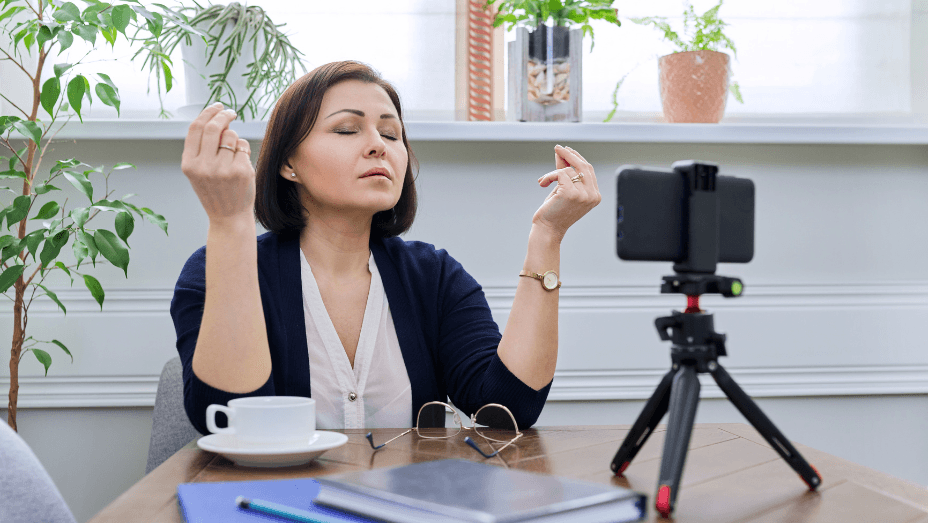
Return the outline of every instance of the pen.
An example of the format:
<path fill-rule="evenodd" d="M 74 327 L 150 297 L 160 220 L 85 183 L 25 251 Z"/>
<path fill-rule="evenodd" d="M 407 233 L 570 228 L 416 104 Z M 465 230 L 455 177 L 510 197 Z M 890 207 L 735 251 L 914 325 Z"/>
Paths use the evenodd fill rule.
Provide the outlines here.
<path fill-rule="evenodd" d="M 319 519 L 318 515 L 309 513 L 309 512 L 275 503 L 257 499 L 248 499 L 242 496 L 238 496 L 235 501 L 239 507 L 284 518 L 292 521 L 304 523 L 329 523 L 333 521 L 327 518 L 323 519 Z"/>

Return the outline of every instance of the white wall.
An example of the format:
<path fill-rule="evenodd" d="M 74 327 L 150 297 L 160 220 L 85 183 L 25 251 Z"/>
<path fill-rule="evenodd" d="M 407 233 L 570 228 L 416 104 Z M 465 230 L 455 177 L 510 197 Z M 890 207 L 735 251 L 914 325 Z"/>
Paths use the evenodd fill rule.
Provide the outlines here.
<path fill-rule="evenodd" d="M 604 202 L 571 230 L 562 247 L 561 333 L 557 378 L 539 424 L 630 424 L 669 364 L 669 345 L 658 340 L 652 319 L 683 307 L 683 297 L 658 295 L 660 276 L 671 273 L 670 264 L 621 262 L 613 255 L 615 167 L 628 163 L 668 168 L 674 160 L 696 158 L 720 163 L 723 173 L 753 178 L 757 188 L 756 257 L 749 265 L 721 265 L 718 273 L 743 277 L 746 295 L 736 300 L 704 299 L 705 307 L 716 313 L 716 330 L 727 333 L 729 355 L 722 362 L 790 439 L 928 486 L 928 356 L 920 330 L 928 311 L 928 284 L 922 261 L 928 257 L 928 149 L 923 145 L 773 145 L 576 143 L 567 131 L 559 141 L 580 151 L 596 167 Z M 113 175 L 118 194 L 138 193 L 137 201 L 168 217 L 170 237 L 148 223 L 139 223 L 133 237 L 128 281 L 112 266 L 95 271 L 108 294 L 102 313 L 80 284 L 70 291 L 66 280 L 49 282 L 70 310 L 64 317 L 48 302 L 36 302 L 29 325 L 31 335 L 59 338 L 71 347 L 75 363 L 56 351 L 48 378 L 30 355 L 21 364 L 20 431 L 46 465 L 80 522 L 86 520 L 141 477 L 146 459 L 153 393 L 162 364 L 174 354 L 174 330 L 167 311 L 175 279 L 186 257 L 205 242 L 206 218 L 179 167 L 180 139 L 59 142 L 49 154 L 57 159 L 78 156 L 92 164 L 135 163 L 140 169 Z M 531 216 L 547 192 L 534 184 L 538 176 L 552 169 L 552 143 L 424 141 L 412 144 L 422 166 L 419 178 L 421 205 L 418 221 L 406 238 L 426 240 L 447 249 L 483 284 L 499 324 L 504 325 L 522 263 Z M 700 405 L 698 422 L 737 422 L 743 419 L 724 400 L 706 399 Z M 0 314 L 0 339 L 10 339 L 12 318 L 8 310 Z M 720 396 L 711 382 L 704 382 L 703 397 Z"/>

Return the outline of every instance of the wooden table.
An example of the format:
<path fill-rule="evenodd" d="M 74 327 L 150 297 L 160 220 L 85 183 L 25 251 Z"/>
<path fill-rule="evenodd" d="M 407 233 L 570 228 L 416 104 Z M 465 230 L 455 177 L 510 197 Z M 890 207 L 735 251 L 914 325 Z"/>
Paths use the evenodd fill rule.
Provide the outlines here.
<path fill-rule="evenodd" d="M 621 478 L 613 475 L 608 465 L 631 426 L 565 426 L 533 429 L 499 456 L 485 460 L 464 443 L 464 433 L 447 440 L 424 440 L 413 434 L 402 437 L 377 452 L 372 450 L 365 439 L 366 430 L 344 430 L 350 439 L 346 445 L 326 452 L 318 460 L 302 466 L 274 469 L 255 469 L 236 466 L 226 458 L 197 448 L 192 444 L 178 452 L 96 515 L 90 523 L 119 522 L 183 522 L 176 496 L 178 483 L 310 477 L 356 470 L 392 466 L 444 458 L 463 458 L 502 466 L 610 484 L 637 490 L 648 495 L 649 521 L 664 521 L 653 508 L 664 435 L 662 426 L 651 437 Z M 871 522 L 928 523 L 928 489 L 793 442 L 801 453 L 823 476 L 823 484 L 814 494 L 752 427 L 744 424 L 697 424 L 693 430 L 673 522 Z M 391 429 L 375 429 L 375 441 L 381 442 L 402 431 Z"/>

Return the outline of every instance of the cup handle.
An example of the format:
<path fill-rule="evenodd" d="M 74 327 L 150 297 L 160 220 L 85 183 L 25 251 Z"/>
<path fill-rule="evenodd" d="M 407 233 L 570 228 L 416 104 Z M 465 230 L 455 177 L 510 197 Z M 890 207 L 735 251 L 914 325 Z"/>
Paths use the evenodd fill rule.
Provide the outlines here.
<path fill-rule="evenodd" d="M 206 414 L 206 421 L 208 430 L 212 433 L 221 434 L 235 434 L 233 423 L 235 411 L 234 410 L 222 405 L 212 404 L 207 407 Z M 215 415 L 218 410 L 225 413 L 228 419 L 228 428 L 218 428 L 215 421 Z"/>

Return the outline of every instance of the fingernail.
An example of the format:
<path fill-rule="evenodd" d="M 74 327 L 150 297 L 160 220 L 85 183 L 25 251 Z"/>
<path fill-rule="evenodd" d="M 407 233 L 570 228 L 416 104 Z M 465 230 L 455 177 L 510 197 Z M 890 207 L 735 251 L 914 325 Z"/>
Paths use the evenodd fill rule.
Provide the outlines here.
<path fill-rule="evenodd" d="M 209 107 L 221 107 L 224 105 L 220 102 L 216 102 L 210 105 L 212 106 Z"/>
<path fill-rule="evenodd" d="M 559 144 L 558 144 L 554 147 L 559 148 L 565 148 Z"/>
<path fill-rule="evenodd" d="M 234 110 L 230 109 L 226 109 L 222 112 L 224 112 L 234 117 L 236 114 Z"/>

